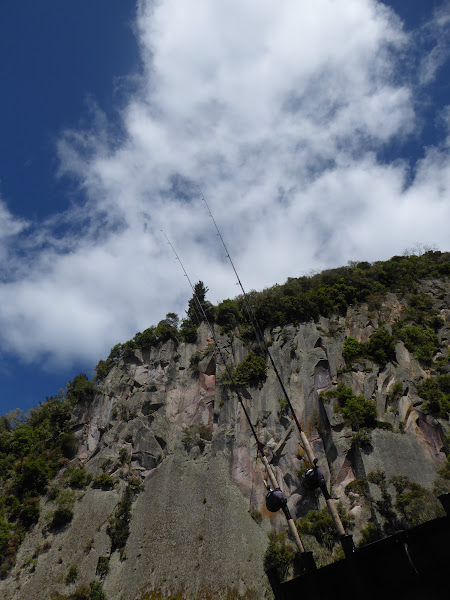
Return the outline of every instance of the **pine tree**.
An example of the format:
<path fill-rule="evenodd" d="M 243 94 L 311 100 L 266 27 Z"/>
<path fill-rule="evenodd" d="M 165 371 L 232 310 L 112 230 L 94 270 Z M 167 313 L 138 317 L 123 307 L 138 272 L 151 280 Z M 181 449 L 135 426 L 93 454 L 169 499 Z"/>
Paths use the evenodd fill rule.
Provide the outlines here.
<path fill-rule="evenodd" d="M 205 299 L 208 289 L 201 280 L 194 285 L 194 293 L 191 299 L 189 300 L 187 314 L 189 319 L 194 323 L 199 324 L 206 319 L 203 314 L 204 312 L 209 322 L 214 322 L 214 308 L 210 302 Z M 198 307 L 200 302 L 202 310 Z"/>

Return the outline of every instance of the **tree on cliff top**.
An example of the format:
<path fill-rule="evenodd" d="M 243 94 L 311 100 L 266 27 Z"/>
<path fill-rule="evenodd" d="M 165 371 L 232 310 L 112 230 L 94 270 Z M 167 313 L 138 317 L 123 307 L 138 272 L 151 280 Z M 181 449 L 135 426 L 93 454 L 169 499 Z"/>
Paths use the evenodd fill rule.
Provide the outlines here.
<path fill-rule="evenodd" d="M 200 279 L 194 286 L 194 292 L 192 298 L 189 300 L 187 314 L 193 323 L 200 323 L 205 320 L 204 314 L 210 323 L 214 321 L 214 308 L 212 304 L 205 299 L 208 289 Z M 201 307 L 200 310 L 199 303 Z"/>

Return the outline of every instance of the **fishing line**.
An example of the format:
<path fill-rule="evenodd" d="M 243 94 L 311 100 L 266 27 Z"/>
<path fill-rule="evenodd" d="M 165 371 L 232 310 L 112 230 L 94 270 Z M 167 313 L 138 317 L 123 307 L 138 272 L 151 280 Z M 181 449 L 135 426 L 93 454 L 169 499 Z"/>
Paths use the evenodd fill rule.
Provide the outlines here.
<path fill-rule="evenodd" d="M 244 288 L 223 238 L 206 200 L 200 187 L 197 185 L 198 189 L 200 190 L 201 196 L 207 208 L 209 215 L 213 222 L 217 232 L 217 234 L 221 241 L 227 257 L 228 258 L 236 276 L 239 285 L 242 291 L 246 306 L 256 337 L 260 344 L 263 344 L 265 352 L 269 358 L 278 380 L 295 422 L 300 433 L 302 429 L 298 420 L 295 412 L 278 370 L 266 342 L 260 328 Z"/>
<path fill-rule="evenodd" d="M 218 343 L 214 330 L 207 317 L 193 285 L 180 259 L 168 237 L 163 230 L 161 230 L 167 241 L 174 253 L 192 290 L 195 299 L 214 340 L 217 350 L 224 365 L 233 389 L 237 396 L 257 445 L 257 449 L 260 455 L 273 489 L 269 488 L 269 492 L 266 497 L 266 506 L 272 512 L 276 512 L 281 509 L 285 516 L 291 534 L 299 551 L 302 555 L 306 552 L 293 519 L 287 506 L 287 499 L 281 491 L 275 476 L 264 452 L 264 448 L 257 435 L 238 389 L 236 382 L 234 381 L 232 373 L 222 353 L 221 347 Z"/>
<path fill-rule="evenodd" d="M 256 442 L 258 451 L 262 454 L 263 452 L 263 447 L 257 436 L 256 432 L 254 428 L 237 387 L 236 382 L 234 381 L 232 373 L 223 355 L 222 350 L 217 340 L 214 330 L 205 313 L 202 305 L 195 291 L 195 289 L 178 255 L 169 239 L 163 230 L 161 230 L 176 257 L 176 259 L 179 263 L 184 273 L 184 275 L 187 279 L 191 288 L 195 299 L 202 315 L 203 319 L 206 323 L 210 331 L 216 347 L 222 361 L 225 367 L 228 376 L 236 393 L 247 420 L 252 432 L 254 438 Z"/>
<path fill-rule="evenodd" d="M 224 248 L 226 255 L 229 260 L 243 294 L 246 306 L 259 344 L 263 344 L 266 353 L 269 358 L 288 405 L 298 429 L 301 441 L 317 480 L 317 487 L 319 487 L 326 501 L 327 506 L 336 528 L 341 538 L 347 537 L 345 530 L 333 500 L 330 495 L 327 488 L 322 474 L 317 465 L 318 461 L 313 452 L 307 436 L 302 429 L 283 382 L 260 328 L 239 276 L 232 260 L 230 254 L 207 202 L 199 185 L 197 184 L 199 190 L 203 201 L 214 224 L 215 228 Z"/>

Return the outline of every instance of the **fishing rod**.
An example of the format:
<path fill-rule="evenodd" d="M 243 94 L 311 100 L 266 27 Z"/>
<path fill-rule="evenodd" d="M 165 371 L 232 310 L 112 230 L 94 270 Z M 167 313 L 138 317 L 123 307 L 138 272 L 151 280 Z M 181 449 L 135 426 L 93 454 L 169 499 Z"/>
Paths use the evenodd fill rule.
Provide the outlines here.
<path fill-rule="evenodd" d="M 333 498 L 329 494 L 324 477 L 318 466 L 318 460 L 314 454 L 308 439 L 301 426 L 295 412 L 286 389 L 264 337 L 262 333 L 244 288 L 223 238 L 209 206 L 199 185 L 197 185 L 203 201 L 214 224 L 215 228 L 224 248 L 226 255 L 229 260 L 237 279 L 239 285 L 242 291 L 246 307 L 257 338 L 263 345 L 266 353 L 269 358 L 299 432 L 301 442 L 312 468 L 307 472 L 308 477 L 307 483 L 310 488 L 320 488 L 326 502 L 331 517 L 341 540 L 342 545 L 346 554 L 353 551 L 352 546 L 352 542 L 346 532 L 339 515 Z"/>
<path fill-rule="evenodd" d="M 257 445 L 257 449 L 260 455 L 272 487 L 268 487 L 268 493 L 266 497 L 266 505 L 269 511 L 276 512 L 281 509 L 285 515 L 290 533 L 301 555 L 305 554 L 310 555 L 310 553 L 306 553 L 304 547 L 293 519 L 287 506 L 287 499 L 280 489 L 276 478 L 264 452 L 264 448 L 258 437 L 242 398 L 227 362 L 224 357 L 220 346 L 218 343 L 214 329 L 208 319 L 201 303 L 195 291 L 195 289 L 175 249 L 167 236 L 163 230 L 161 230 L 172 250 L 184 273 L 188 281 L 203 318 L 207 325 L 210 331 L 216 347 L 238 399 Z M 305 568 L 309 568 L 311 557 L 305 564 Z"/>

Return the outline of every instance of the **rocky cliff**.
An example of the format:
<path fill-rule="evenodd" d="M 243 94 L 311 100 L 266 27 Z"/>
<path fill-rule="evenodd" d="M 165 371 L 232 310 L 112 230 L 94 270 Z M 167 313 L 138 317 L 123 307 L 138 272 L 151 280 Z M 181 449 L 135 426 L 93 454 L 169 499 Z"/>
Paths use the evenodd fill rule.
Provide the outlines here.
<path fill-rule="evenodd" d="M 113 366 L 91 401 L 76 404 L 71 423 L 79 444 L 76 456 L 61 470 L 41 505 L 41 515 L 20 546 L 14 568 L 0 584 L 0 596 L 6 600 L 37 600 L 105 597 L 111 600 L 147 600 L 159 598 L 256 599 L 272 597 L 263 566 L 269 531 L 285 530 L 284 515 L 269 513 L 265 507 L 265 473 L 236 395 L 222 382 L 224 370 L 206 325 L 200 326 L 196 343 L 170 341 L 148 350 L 139 349 Z M 448 356 L 450 333 L 450 286 L 445 281 L 432 279 L 422 284 L 421 293 L 431 300 L 440 320 L 437 327 L 438 348 L 428 366 L 400 341 L 395 342 L 394 354 L 385 364 L 366 357 L 345 355 L 345 341 L 352 337 L 361 347 L 382 329 L 390 333 L 407 305 L 405 300 L 390 292 L 376 309 L 365 304 L 347 309 L 347 314 L 265 331 L 266 339 L 301 423 L 310 440 L 333 496 L 340 499 L 357 544 L 370 525 L 381 532 L 407 524 L 406 504 L 395 502 L 408 492 L 418 502 L 426 492 L 429 514 L 419 514 L 419 519 L 431 518 L 440 512 L 431 495 L 438 471 L 445 463 L 449 429 L 448 415 L 427 409 L 425 398 L 419 394 L 420 384 L 436 375 L 436 362 Z M 296 520 L 324 506 L 320 495 L 303 487 L 304 454 L 272 368 L 263 384 L 243 392 L 249 413 Z M 339 403 L 338 386 L 376 404 L 377 426 L 357 427 Z M 217 327 L 217 339 L 231 365 L 239 365 L 249 353 L 249 347 L 234 333 L 220 334 Z M 314 551 L 319 564 L 339 555 L 339 550 L 311 530 L 302 536 L 307 549 Z M 54 523 L 55 507 L 63 505 L 63 492 L 73 514 L 66 522 Z M 77 473 L 81 479 L 70 487 L 70 477 Z"/>

